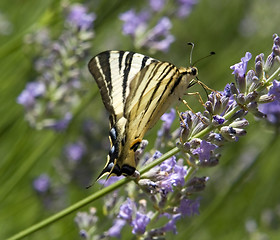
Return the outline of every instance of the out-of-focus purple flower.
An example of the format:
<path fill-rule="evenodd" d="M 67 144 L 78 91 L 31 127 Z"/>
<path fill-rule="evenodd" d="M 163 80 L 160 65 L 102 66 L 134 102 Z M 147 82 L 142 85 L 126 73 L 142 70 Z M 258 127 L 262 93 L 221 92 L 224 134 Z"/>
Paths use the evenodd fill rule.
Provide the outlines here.
<path fill-rule="evenodd" d="M 36 191 L 40 193 L 44 193 L 48 191 L 50 187 L 50 180 L 49 176 L 45 174 L 41 174 L 40 176 L 36 178 L 33 182 L 33 186 Z"/>
<path fill-rule="evenodd" d="M 65 154 L 68 159 L 74 161 L 78 161 L 82 158 L 86 151 L 85 145 L 81 142 L 77 142 L 77 143 L 70 144 L 66 146 L 65 150 Z"/>
<path fill-rule="evenodd" d="M 45 85 L 41 82 L 31 82 L 27 84 L 26 87 L 17 98 L 17 103 L 18 103 L 28 108 L 32 107 L 35 103 L 36 97 L 42 96 L 45 93 L 46 89 Z"/>
<path fill-rule="evenodd" d="M 96 18 L 95 14 L 91 13 L 88 14 L 87 12 L 87 8 L 84 6 L 80 4 L 75 4 L 73 5 L 72 5 L 69 13 L 67 19 L 68 22 L 79 28 L 85 29 L 89 29 L 92 27 L 93 23 L 93 22 Z"/>
<path fill-rule="evenodd" d="M 161 116 L 161 120 L 164 121 L 163 126 L 165 131 L 169 131 L 169 129 L 170 129 L 173 122 L 176 116 L 176 114 L 175 109 L 172 108 L 169 113 L 166 113 Z"/>
<path fill-rule="evenodd" d="M 139 212 L 136 212 L 136 217 L 133 219 L 132 224 L 133 229 L 132 232 L 134 234 L 144 234 L 146 230 L 146 227 L 150 221 L 150 218 L 146 215 Z"/>
<path fill-rule="evenodd" d="M 252 55 L 250 52 L 246 52 L 245 57 L 243 57 L 241 58 L 241 62 L 234 65 L 230 67 L 233 71 L 232 75 L 233 74 L 234 74 L 240 77 L 244 77 L 247 69 L 247 65 L 249 60 L 251 59 Z"/>
<path fill-rule="evenodd" d="M 123 219 L 129 222 L 133 221 L 132 220 L 132 217 L 134 210 L 136 207 L 134 202 L 129 198 L 127 198 L 126 202 L 121 205 L 120 208 L 119 214 L 118 216 Z"/>
<path fill-rule="evenodd" d="M 199 160 L 202 162 L 206 160 L 209 160 L 211 155 L 211 152 L 217 148 L 217 146 L 213 144 L 211 144 L 211 143 L 204 140 L 202 140 L 200 144 L 200 147 L 197 148 L 192 151 L 192 152 L 194 155 L 197 154 L 199 155 Z"/>
<path fill-rule="evenodd" d="M 115 220 L 113 225 L 106 233 L 107 235 L 111 237 L 115 237 L 120 238 L 121 236 L 121 232 L 122 228 L 126 225 L 126 220 L 119 218 Z"/>
<path fill-rule="evenodd" d="M 158 22 L 154 28 L 150 30 L 145 41 L 143 45 L 148 47 L 152 49 L 159 50 L 164 52 L 168 51 L 169 48 L 171 43 L 175 40 L 174 36 L 170 34 L 170 30 L 172 26 L 172 24 L 169 18 L 167 17 L 162 17 Z"/>
<path fill-rule="evenodd" d="M 149 18 L 149 13 L 145 11 L 143 11 L 138 14 L 132 9 L 128 11 L 123 13 L 120 15 L 120 19 L 124 22 L 123 27 L 123 34 L 128 35 L 135 36 L 136 32 L 141 28 L 145 29 L 146 27 L 147 21 Z"/>
<path fill-rule="evenodd" d="M 183 200 L 182 198 L 180 205 L 179 210 L 183 217 L 184 216 L 193 216 L 195 214 L 199 214 L 200 200 L 200 198 L 198 198 L 195 200 L 188 199 L 184 198 Z"/>
<path fill-rule="evenodd" d="M 98 181 L 99 183 L 100 184 L 105 186 L 106 187 L 118 181 L 123 178 L 125 177 L 123 176 L 112 176 L 107 179 L 106 180 L 102 179 Z"/>
<path fill-rule="evenodd" d="M 70 113 L 66 113 L 63 119 L 59 120 L 48 125 L 48 127 L 53 129 L 58 132 L 63 131 L 67 128 L 69 124 L 72 119 L 72 114 Z"/>
<path fill-rule="evenodd" d="M 153 155 L 153 159 L 156 159 L 162 156 L 162 153 L 160 151 L 156 151 Z"/>
<path fill-rule="evenodd" d="M 197 0 L 178 0 L 178 3 L 179 7 L 178 5 L 177 15 L 179 18 L 183 18 L 189 15 L 192 10 L 194 5 L 197 4 Z"/>
<path fill-rule="evenodd" d="M 274 125 L 280 126 L 280 82 L 276 80 L 274 80 L 272 85 L 269 90 L 269 95 L 274 95 L 275 97 L 274 101 L 269 103 L 263 104 L 262 103 L 259 107 L 259 109 L 262 113 L 266 114 L 268 122 Z"/>
<path fill-rule="evenodd" d="M 280 102 L 280 81 L 275 80 L 274 79 L 273 84 L 270 88 L 269 91 L 269 95 L 274 95 L 275 97 L 274 101 L 276 101 Z"/>
<path fill-rule="evenodd" d="M 80 232 L 79 233 L 82 238 L 86 239 L 93 238 L 93 229 L 97 228 L 96 227 L 96 224 L 98 220 L 98 218 L 96 214 L 96 209 L 94 208 L 90 208 L 89 212 L 78 212 L 74 220 L 75 220 L 75 222 L 78 226 L 80 230 Z"/>
<path fill-rule="evenodd" d="M 157 12 L 163 9 L 164 6 L 166 2 L 165 0 L 150 0 L 149 3 L 153 11 Z"/>
<path fill-rule="evenodd" d="M 175 214 L 173 215 L 166 213 L 164 214 L 162 214 L 170 219 L 168 223 L 162 228 L 163 232 L 171 231 L 174 233 L 172 234 L 177 234 L 176 222 L 181 218 L 181 214 Z"/>

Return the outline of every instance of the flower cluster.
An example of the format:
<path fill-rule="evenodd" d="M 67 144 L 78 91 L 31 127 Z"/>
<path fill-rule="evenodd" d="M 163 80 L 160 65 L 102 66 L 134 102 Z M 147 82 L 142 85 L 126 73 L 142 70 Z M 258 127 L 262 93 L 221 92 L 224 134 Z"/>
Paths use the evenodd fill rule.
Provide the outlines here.
<path fill-rule="evenodd" d="M 32 52 L 39 52 L 41 57 L 35 61 L 35 67 L 38 77 L 33 81 L 27 84 L 26 87 L 18 97 L 17 102 L 25 107 L 25 116 L 30 125 L 38 129 L 47 128 L 51 128 L 57 131 L 65 130 L 72 118 L 73 111 L 80 103 L 82 94 L 85 90 L 82 86 L 81 82 L 83 78 L 82 66 L 86 66 L 85 57 L 90 46 L 89 42 L 94 36 L 92 29 L 95 15 L 91 13 L 87 13 L 87 9 L 83 5 L 76 4 L 69 7 L 68 12 L 68 16 L 65 22 L 65 29 L 60 36 L 58 40 L 54 41 L 51 40 L 47 29 L 44 29 L 32 35 L 26 36 L 26 41 L 32 48 Z"/>
<path fill-rule="evenodd" d="M 196 2 L 196 0 L 179 0 L 175 2 L 170 5 L 171 3 L 164 0 L 149 0 L 150 8 L 143 10 L 138 13 L 133 9 L 130 10 L 121 14 L 120 18 L 123 22 L 123 34 L 131 36 L 133 40 L 136 48 L 146 48 L 151 51 L 160 51 L 167 52 L 171 44 L 175 39 L 173 35 L 170 32 L 172 25 L 170 18 L 171 14 L 175 12 L 175 16 L 181 18 L 188 16 Z M 162 17 L 159 19 L 155 19 L 159 12 Z"/>
<path fill-rule="evenodd" d="M 255 70 L 251 70 L 247 71 L 247 65 L 252 56 L 248 51 L 240 62 L 231 67 L 235 76 L 235 83 L 227 84 L 223 92 L 213 92 L 209 95 L 207 100 L 204 105 L 204 112 L 195 114 L 190 111 L 182 113 L 180 117 L 181 121 L 181 130 L 180 137 L 181 141 L 179 146 L 188 156 L 188 161 L 195 166 L 214 166 L 219 162 L 220 155 L 214 150 L 228 142 L 236 141 L 241 137 L 247 134 L 245 128 L 249 123 L 245 118 L 248 112 L 259 118 L 266 118 L 268 115 L 268 121 L 276 123 L 280 112 L 274 106 L 279 104 L 279 83 L 276 79 L 271 86 L 272 78 L 276 76 L 274 72 L 268 79 L 267 76 L 273 65 L 279 58 L 279 37 L 275 34 L 272 54 L 270 54 L 265 63 L 263 54 L 258 55 L 255 60 Z M 268 106 L 264 108 L 261 107 L 262 111 L 259 110 L 259 106 Z"/>
<path fill-rule="evenodd" d="M 235 83 L 227 84 L 222 92 L 214 91 L 208 95 L 208 99 L 203 106 L 203 113 L 195 113 L 187 111 L 180 114 L 180 128 L 171 133 L 170 128 L 175 116 L 174 110 L 162 116 L 164 122 L 158 134 L 157 146 L 162 146 L 158 143 L 163 139 L 171 140 L 174 136 L 180 140 L 177 145 L 182 157 L 177 160 L 174 155 L 142 174 L 138 184 L 131 183 L 126 189 L 130 197 L 121 206 L 111 228 L 105 232 L 103 236 L 121 237 L 123 226 L 131 225 L 132 233 L 147 239 L 157 239 L 169 231 L 176 234 L 176 222 L 186 216 L 192 216 L 199 213 L 200 199 L 195 193 L 204 189 L 209 178 L 195 176 L 196 170 L 200 167 L 211 167 L 217 165 L 221 156 L 216 151 L 226 143 L 238 141 L 239 138 L 246 135 L 245 128 L 249 123 L 246 117 L 248 112 L 261 119 L 267 119 L 271 122 L 278 123 L 278 108 L 264 108 L 260 111 L 262 105 L 279 104 L 280 83 L 276 79 L 280 72 L 279 61 L 279 37 L 275 34 L 272 52 L 265 61 L 264 54 L 258 55 L 255 60 L 255 68 L 248 71 L 247 66 L 252 56 L 248 51 L 240 62 L 231 67 L 235 78 Z M 152 165 L 163 155 L 156 150 L 152 157 L 142 159 L 145 165 Z M 156 222 L 161 222 L 160 226 L 153 227 Z M 270 114 L 274 115 L 274 121 L 271 121 Z M 278 63 L 277 70 L 272 68 Z M 142 154 L 142 147 L 137 157 Z M 153 207 L 148 207 L 150 202 Z M 136 188 L 138 186 L 142 191 Z"/>

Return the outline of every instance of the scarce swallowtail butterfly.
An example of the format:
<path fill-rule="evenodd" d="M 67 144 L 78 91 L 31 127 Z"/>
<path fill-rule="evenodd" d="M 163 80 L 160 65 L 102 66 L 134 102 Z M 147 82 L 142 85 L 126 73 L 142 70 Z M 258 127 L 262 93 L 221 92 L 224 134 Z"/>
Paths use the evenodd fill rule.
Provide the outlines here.
<path fill-rule="evenodd" d="M 96 81 L 99 88 L 104 105 L 109 113 L 110 129 L 109 136 L 111 147 L 107 158 L 107 162 L 104 168 L 98 177 L 97 180 L 106 174 L 112 175 L 139 176 L 136 166 L 135 158 L 134 154 L 141 142 L 146 132 L 155 125 L 155 124 L 174 102 L 178 101 L 192 84 L 198 72 L 196 67 L 184 68 L 178 68 L 170 63 L 157 60 L 141 54 L 127 51 L 105 51 L 92 58 L 88 64 L 89 70 Z"/>

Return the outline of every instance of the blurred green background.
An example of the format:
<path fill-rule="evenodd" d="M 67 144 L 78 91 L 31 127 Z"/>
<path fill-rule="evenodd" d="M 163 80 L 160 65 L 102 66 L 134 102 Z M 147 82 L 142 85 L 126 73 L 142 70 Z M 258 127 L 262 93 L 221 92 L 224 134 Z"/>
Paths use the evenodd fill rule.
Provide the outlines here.
<path fill-rule="evenodd" d="M 85 191 L 84 184 L 66 183 L 67 197 L 61 195 L 61 206 L 57 209 L 46 209 L 32 187 L 32 181 L 43 172 L 60 182 L 59 175 L 54 171 L 55 160 L 60 157 L 63 147 L 78 135 L 77 125 L 85 115 L 101 122 L 105 116 L 96 116 L 96 108 L 103 109 L 98 94 L 93 98 L 94 106 L 90 104 L 76 116 L 67 131 L 58 134 L 50 130 L 39 131 L 32 129 L 24 119 L 24 108 L 15 102 L 27 82 L 34 80 L 33 60 L 27 55 L 23 39 L 26 34 L 44 26 L 48 27 L 54 32 L 59 32 L 63 24 L 62 1 L 41 0 L 15 1 L 1 0 L 0 5 L 0 12 L 10 24 L 9 30 L 0 35 L 0 70 L 1 74 L 0 85 L 0 183 L 0 239 L 4 239 L 70 205 L 98 190 L 98 186 Z M 235 143 L 229 144 L 223 148 L 220 164 L 212 169 L 200 169 L 197 176 L 210 176 L 207 188 L 199 194 L 203 198 L 199 216 L 183 219 L 178 225 L 178 234 L 174 239 L 280 239 L 280 190 L 280 170 L 278 145 L 280 141 L 274 129 L 250 116 L 250 125 L 247 129 L 248 135 Z M 199 79 L 215 90 L 222 90 L 226 83 L 234 81 L 230 66 L 240 61 L 247 51 L 252 52 L 253 58 L 262 51 L 266 56 L 271 52 L 273 32 L 280 34 L 280 2 L 276 0 L 263 1 L 259 0 L 220 0 L 214 1 L 200 0 L 187 19 L 173 19 L 172 33 L 176 38 L 168 53 L 159 53 L 152 56 L 158 59 L 168 61 L 178 66 L 185 66 L 189 64 L 189 50 L 185 43 L 191 41 L 196 44 L 192 58 L 195 60 L 206 55 L 211 51 L 215 51 L 216 55 L 198 63 Z M 140 51 L 134 48 L 130 38 L 120 34 L 122 23 L 118 18 L 119 14 L 133 7 L 139 7 L 147 5 L 146 1 L 94 0 L 84 2 L 97 16 L 94 26 L 95 36 L 92 42 L 91 54 L 92 56 L 104 50 L 117 49 Z M 56 223 L 33 234 L 27 239 L 79 239 L 78 230 L 74 222 L 75 214 L 71 214 Z M 95 170 L 92 174 L 93 180 L 102 168 L 107 149 L 104 149 L 104 155 L 96 156 Z M 196 99 L 186 98 L 190 105 L 196 110 L 201 109 Z M 97 208 L 103 207 L 101 200 L 93 204 Z M 153 139 L 156 129 L 146 136 Z M 252 59 L 248 68 L 253 68 L 254 64 Z M 141 50 L 145 55 L 150 53 Z M 97 88 L 94 83 L 91 88 Z M 104 138 L 108 139 L 105 132 Z M 88 210 L 89 206 L 82 210 Z"/>

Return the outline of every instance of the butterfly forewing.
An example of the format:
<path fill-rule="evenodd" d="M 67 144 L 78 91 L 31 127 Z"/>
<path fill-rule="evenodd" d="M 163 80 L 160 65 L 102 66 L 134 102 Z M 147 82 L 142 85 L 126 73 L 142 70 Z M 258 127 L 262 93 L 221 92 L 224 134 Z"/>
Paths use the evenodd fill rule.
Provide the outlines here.
<path fill-rule="evenodd" d="M 156 62 L 158 63 L 153 63 L 146 67 L 134 77 L 130 85 L 131 90 L 126 102 L 125 109 L 125 118 L 128 119 L 126 130 L 134 138 L 142 138 L 148 129 L 152 128 L 154 124 L 158 121 L 161 116 L 170 106 L 173 102 L 171 92 L 173 86 L 180 74 L 175 66 L 166 62 Z"/>
<path fill-rule="evenodd" d="M 122 117 L 124 112 L 124 107 L 127 97 L 129 94 L 129 86 L 131 81 L 138 72 L 146 66 L 153 62 L 158 61 L 138 53 L 123 51 L 105 51 L 92 58 L 89 64 L 89 69 L 96 81 L 100 90 L 103 102 L 107 110 L 112 114 L 118 119 Z"/>

